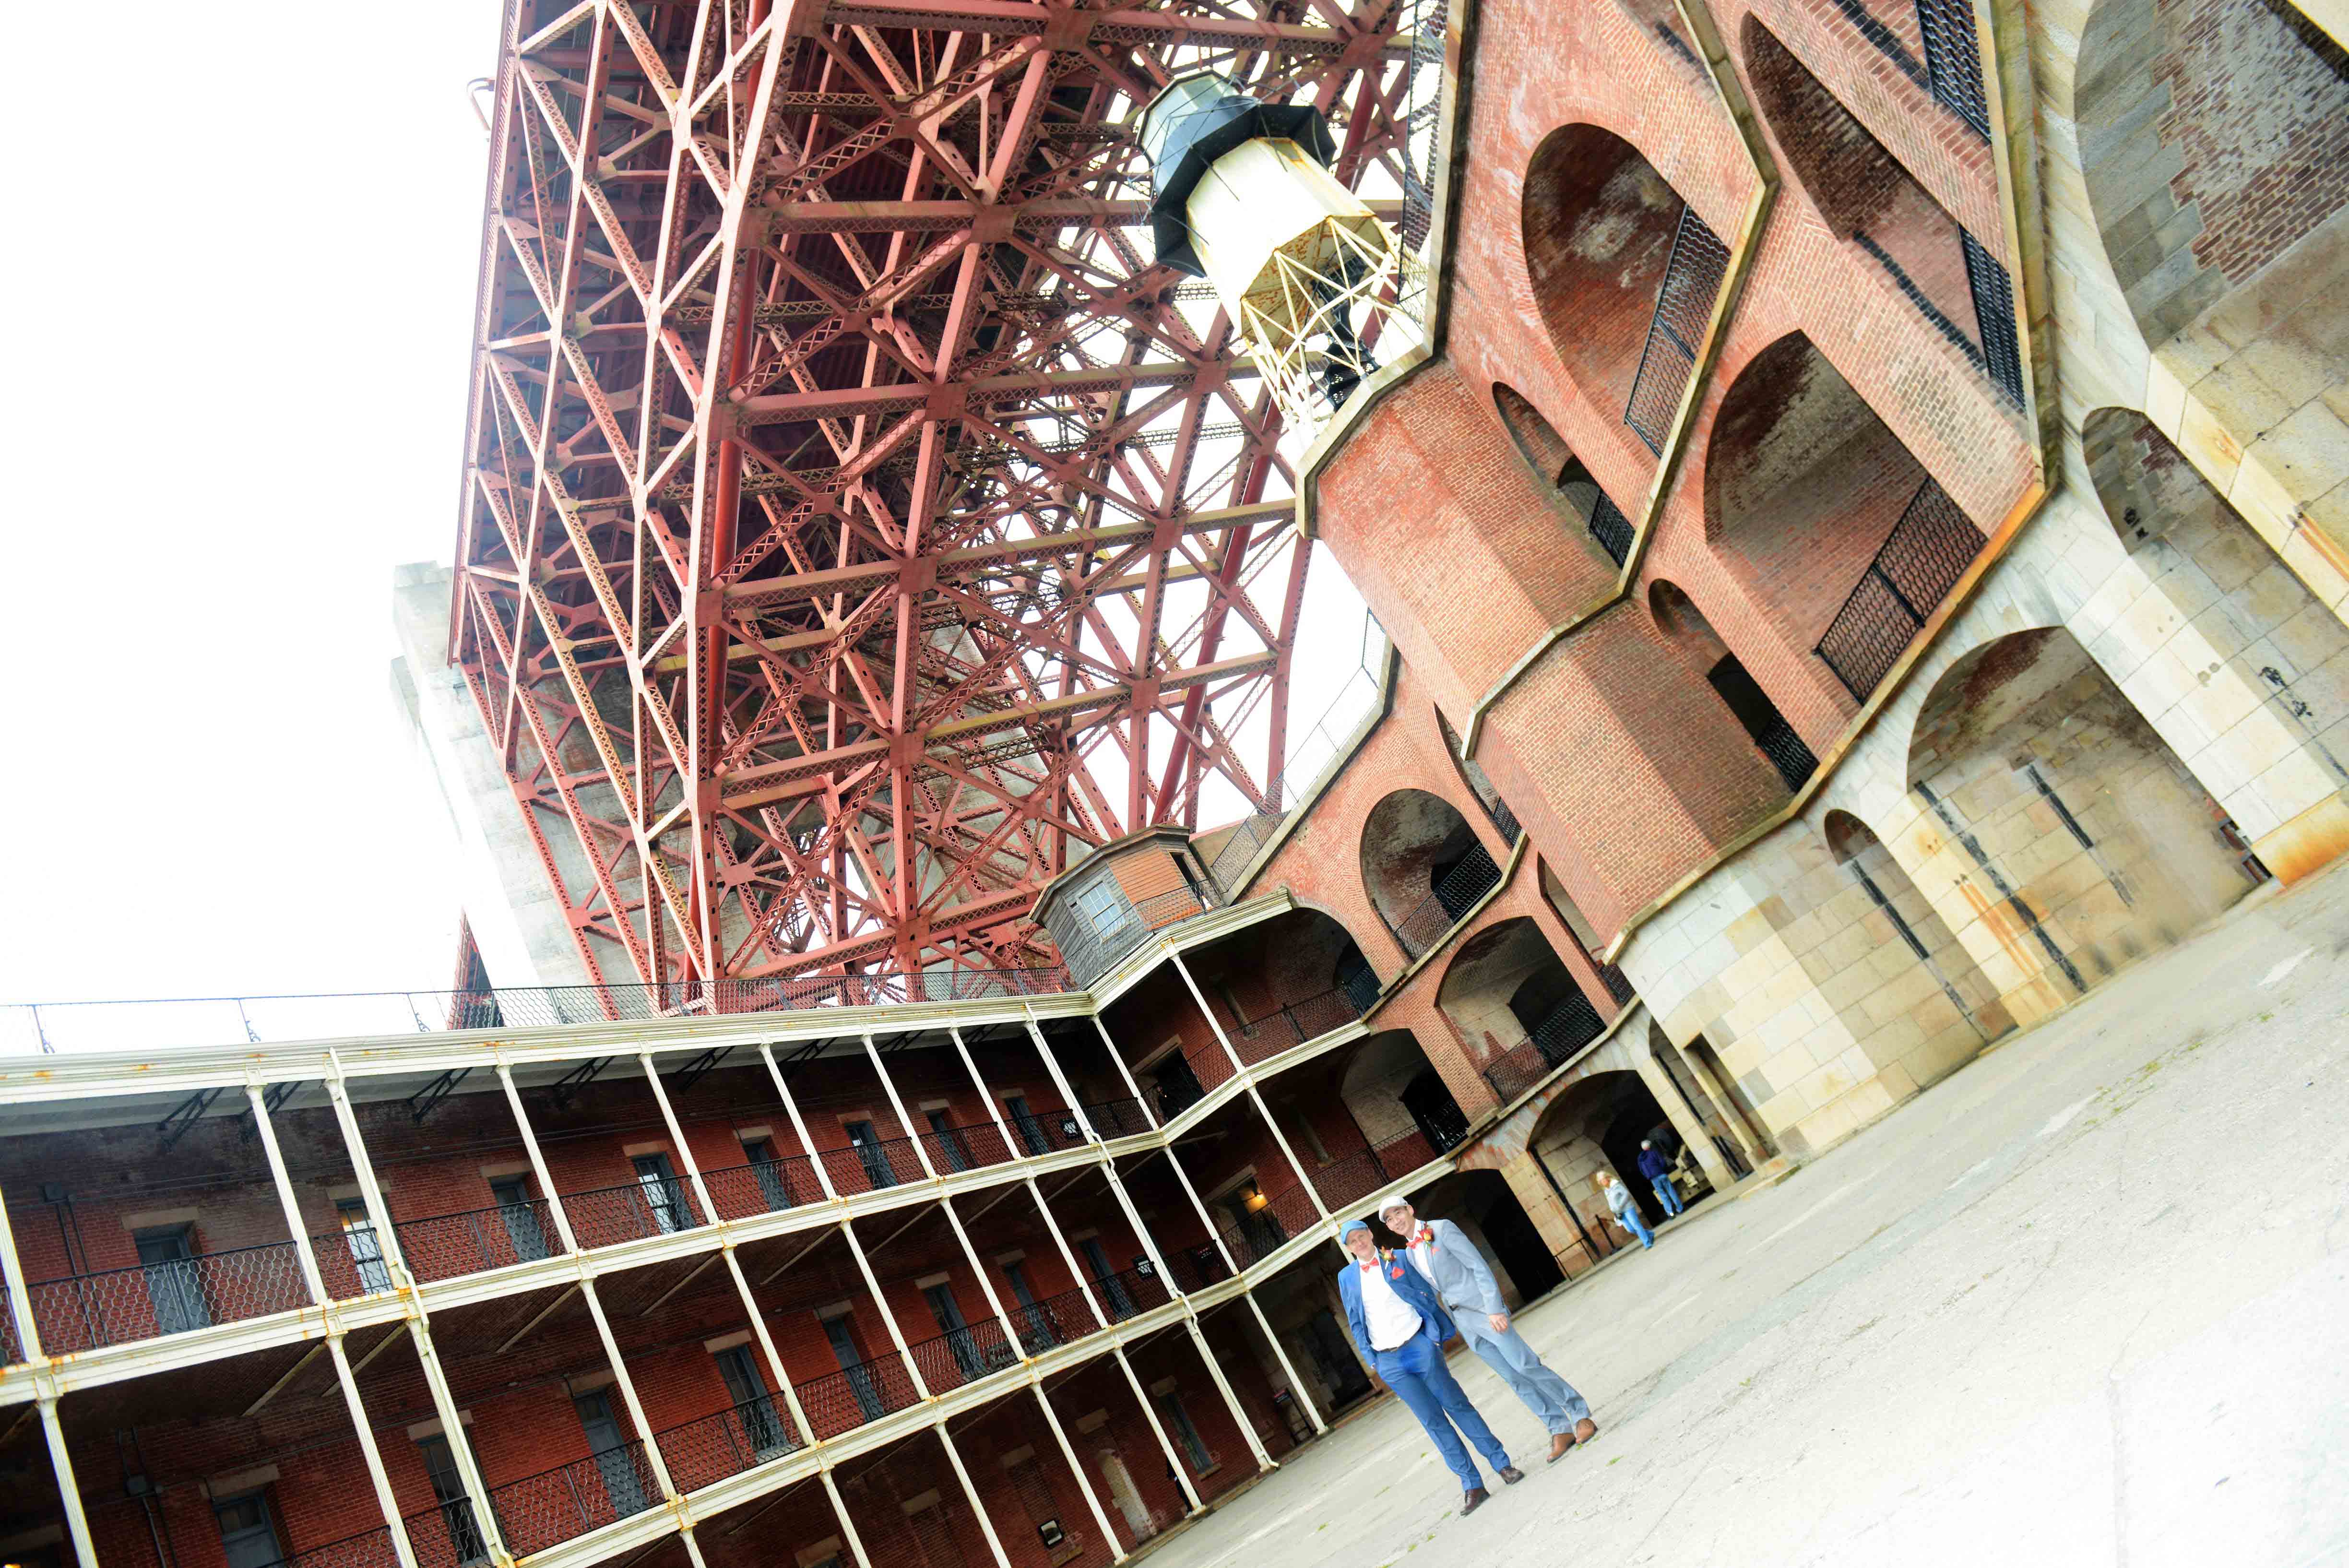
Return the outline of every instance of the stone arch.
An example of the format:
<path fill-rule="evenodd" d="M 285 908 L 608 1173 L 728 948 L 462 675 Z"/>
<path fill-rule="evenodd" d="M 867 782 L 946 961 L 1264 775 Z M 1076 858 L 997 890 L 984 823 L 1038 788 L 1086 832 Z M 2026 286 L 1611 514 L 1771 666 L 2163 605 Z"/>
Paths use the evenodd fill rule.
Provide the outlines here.
<path fill-rule="evenodd" d="M 1626 1068 L 1593 1072 L 1568 1085 L 1545 1109 L 1528 1137 L 1528 1149 L 1578 1208 L 1599 1221 L 1606 1209 L 1596 1179 L 1602 1170 L 1612 1170 L 1630 1190 L 1651 1226 L 1665 1218 L 1661 1203 L 1637 1168 L 1636 1158 L 1641 1139 L 1654 1140 L 1671 1157 L 1682 1143 L 1658 1098 L 1638 1071 Z M 1588 1206 L 1596 1200 L 1599 1212 L 1591 1213 Z"/>
<path fill-rule="evenodd" d="M 1389 1148 L 1415 1136 L 1425 1143 L 1426 1157 L 1405 1164 L 1401 1158 L 1388 1162 L 1400 1169 L 1414 1168 L 1434 1155 L 1458 1146 L 1466 1137 L 1469 1122 L 1413 1031 L 1389 1028 L 1349 1046 L 1336 1074 L 1337 1094 L 1371 1145 Z"/>
<path fill-rule="evenodd" d="M 1495 381 L 1492 389 L 1496 410 L 1519 454 L 1581 524 L 1575 540 L 1578 552 L 1594 551 L 1618 568 L 1627 557 L 1634 535 L 1634 524 L 1601 487 L 1566 441 L 1532 403 L 1506 384 Z"/>
<path fill-rule="evenodd" d="M 1684 591 L 1668 580 L 1657 579 L 1650 585 L 1649 611 L 1660 633 L 1689 669 L 1702 677 L 1783 780 L 1788 794 L 1801 787 L 1816 769 L 1816 758 L 1772 700 L 1717 634 L 1707 618 Z"/>
<path fill-rule="evenodd" d="M 2349 55 L 2287 0 L 2095 0 L 2082 31 L 2072 103 L 2088 200 L 2117 284 L 2147 345 L 2158 348 L 2340 213 L 2349 192 L 2338 171 L 2349 161 Z M 2337 296 L 2319 308 L 2338 310 Z"/>
<path fill-rule="evenodd" d="M 1758 621 L 1779 636 L 1788 659 L 1811 670 L 1826 701 L 1847 713 L 1874 691 L 1979 553 L 1984 537 L 1901 441 L 1803 332 L 1784 335 L 1748 361 L 1731 384 L 1712 427 L 1703 472 L 1706 538 Z"/>
<path fill-rule="evenodd" d="M 1247 1057 L 1257 1054 L 1250 1044 L 1260 1044 L 1267 1054 L 1325 1033 L 1358 1014 L 1365 1005 L 1350 993 L 1345 977 L 1352 964 L 1370 969 L 1354 937 L 1340 920 L 1319 909 L 1301 905 L 1234 936 L 1198 948 L 1186 956 L 1186 964 L 1214 1013 Z"/>
<path fill-rule="evenodd" d="M 1605 1023 L 1599 999 L 1591 997 L 1558 957 L 1532 917 L 1517 917 L 1480 929 L 1454 953 L 1436 992 L 1436 1006 L 1461 1038 L 1473 1062 L 1485 1071 L 1503 1101 L 1512 1099 L 1601 1033 Z"/>
<path fill-rule="evenodd" d="M 1447 801 L 1424 790 L 1405 787 L 1385 795 L 1365 817 L 1360 848 L 1362 878 L 1371 905 L 1407 954 L 1414 959 L 1426 950 L 1498 882 L 1499 869 L 1466 819 Z"/>
<path fill-rule="evenodd" d="M 1826 813 L 1822 834 L 1833 857 L 1868 901 L 1857 929 L 1865 935 L 1847 941 L 1869 943 L 1877 952 L 1907 950 L 1925 970 L 1936 989 L 1906 1006 L 1904 1013 L 1916 1027 L 1907 1038 L 1869 1038 L 1863 1045 L 1879 1074 L 1897 1066 L 1909 1087 L 1920 1089 L 1970 1061 L 1982 1045 L 2013 1030 L 2013 1021 L 1972 956 L 1874 831 L 1857 815 L 1838 808 Z"/>
<path fill-rule="evenodd" d="M 2195 690 L 2178 689 L 2170 701 L 2196 700 L 2199 729 L 2220 729 L 2220 742 L 2246 754 L 2272 753 L 2280 743 L 2289 748 L 2286 760 L 2271 760 L 2263 772 L 2284 768 L 2306 775 L 2301 757 L 2316 765 L 2324 793 L 2349 787 L 2349 628 L 2313 594 L 2160 431 L 2133 409 L 2109 408 L 2092 412 L 2081 424 L 2082 449 L 2098 499 L 2128 555 L 2159 593 L 2191 620 L 2179 633 L 2179 658 L 2197 678 Z M 2238 690 L 2256 697 L 2256 708 L 2245 712 L 2210 708 L 2222 667 Z M 2276 803 L 2281 819 L 2298 815 L 2312 786 Z M 2163 721 L 2162 699 L 2147 690 L 2137 698 L 2156 722 Z"/>
<path fill-rule="evenodd" d="M 1921 703 L 1909 751 L 1906 777 L 1922 806 L 1915 875 L 2020 1023 L 2070 1002 L 2129 962 L 2170 946 L 2247 893 L 2257 878 L 2223 810 L 2068 630 L 2053 627 L 2010 633 L 1971 650 L 1946 670 Z"/>
<path fill-rule="evenodd" d="M 1526 173 L 1521 198 L 1521 240 L 1534 300 L 1554 350 L 1584 400 L 1609 419 L 1620 415 L 1651 456 L 1658 450 L 1686 381 L 1725 271 L 1727 248 L 1632 143 L 1597 125 L 1580 121 L 1553 130 L 1535 150 Z M 1658 345 L 1650 326 L 1661 320 L 1670 340 Z"/>
<path fill-rule="evenodd" d="M 1756 107 L 1787 167 L 1826 226 L 1947 339 L 1982 369 L 1994 386 L 2019 404 L 2022 391 L 2011 282 L 1997 252 L 2003 249 L 2003 235 L 1990 235 L 1991 248 L 1977 243 L 1757 16 L 1748 13 L 1741 26 L 1740 47 Z"/>

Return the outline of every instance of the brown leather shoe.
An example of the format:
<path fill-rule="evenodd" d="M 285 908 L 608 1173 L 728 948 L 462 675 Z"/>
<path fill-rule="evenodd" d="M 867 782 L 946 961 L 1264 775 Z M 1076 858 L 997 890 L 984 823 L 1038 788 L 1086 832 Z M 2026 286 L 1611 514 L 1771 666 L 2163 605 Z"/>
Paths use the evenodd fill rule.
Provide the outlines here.
<path fill-rule="evenodd" d="M 1464 1517 L 1475 1511 L 1489 1500 L 1489 1491 L 1480 1487 L 1466 1490 L 1459 1512 Z"/>
<path fill-rule="evenodd" d="M 1554 1463 L 1566 1455 L 1577 1444 L 1578 1438 L 1571 1433 L 1553 1434 L 1548 1459 L 1548 1463 Z"/>
<path fill-rule="evenodd" d="M 1574 1438 L 1577 1443 L 1587 1442 L 1597 1436 L 1599 1429 L 1594 1422 L 1587 1417 L 1578 1421 L 1575 1429 Z"/>
<path fill-rule="evenodd" d="M 1505 1485 L 1513 1485 L 1524 1480 L 1523 1472 L 1512 1465 L 1501 1469 L 1497 1473 Z"/>

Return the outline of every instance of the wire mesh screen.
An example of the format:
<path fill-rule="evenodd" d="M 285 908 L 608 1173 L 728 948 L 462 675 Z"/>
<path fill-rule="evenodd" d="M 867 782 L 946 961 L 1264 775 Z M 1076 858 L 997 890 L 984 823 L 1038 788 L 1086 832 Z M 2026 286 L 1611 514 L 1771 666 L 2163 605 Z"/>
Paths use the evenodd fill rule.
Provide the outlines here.
<path fill-rule="evenodd" d="M 1730 252 L 1692 207 L 1683 205 L 1647 338 L 1624 414 L 1625 421 L 1652 452 L 1660 452 L 1690 374 L 1726 268 Z"/>
<path fill-rule="evenodd" d="M 1970 0 L 1918 0 L 1917 10 L 1924 48 L 1929 86 L 1935 99 L 1954 112 L 1980 135 L 1988 138 L 1990 131 L 1975 16 Z"/>
<path fill-rule="evenodd" d="M 2012 280 L 2006 267 L 1970 234 L 1960 231 L 1970 290 L 1978 325 L 1984 369 L 2003 392 L 2019 405 L 2023 400 L 2023 385 Z"/>
<path fill-rule="evenodd" d="M 1892 669 L 1926 620 L 1961 578 L 1983 545 L 1982 535 L 1940 487 L 1928 478 L 1920 487 L 1815 649 L 1856 700 L 1864 701 Z"/>
<path fill-rule="evenodd" d="M 1592 536 L 1619 568 L 1626 562 L 1634 538 L 1634 528 L 1626 515 L 1602 490 L 1597 496 L 1587 524 Z"/>

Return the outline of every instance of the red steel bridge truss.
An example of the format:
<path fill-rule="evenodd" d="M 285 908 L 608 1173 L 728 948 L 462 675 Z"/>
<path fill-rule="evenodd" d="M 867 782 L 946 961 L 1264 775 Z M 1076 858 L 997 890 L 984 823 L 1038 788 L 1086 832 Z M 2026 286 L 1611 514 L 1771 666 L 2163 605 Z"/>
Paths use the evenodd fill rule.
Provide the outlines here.
<path fill-rule="evenodd" d="M 1206 64 L 1265 99 L 1317 103 L 1332 119 L 1340 179 L 1423 233 L 1429 78 L 1443 22 L 1428 0 L 1268 0 L 1100 9 L 1049 0 L 508 1 L 495 95 L 450 642 L 595 981 L 681 983 L 888 970 L 1024 968 L 1050 955 L 1026 915 L 1035 891 L 1090 846 L 1146 826 L 1273 812 L 1308 550 L 1291 530 L 1278 414 L 1206 286 L 1154 265 L 1143 223 L 1149 171 L 1125 125 L 1173 71 Z"/>

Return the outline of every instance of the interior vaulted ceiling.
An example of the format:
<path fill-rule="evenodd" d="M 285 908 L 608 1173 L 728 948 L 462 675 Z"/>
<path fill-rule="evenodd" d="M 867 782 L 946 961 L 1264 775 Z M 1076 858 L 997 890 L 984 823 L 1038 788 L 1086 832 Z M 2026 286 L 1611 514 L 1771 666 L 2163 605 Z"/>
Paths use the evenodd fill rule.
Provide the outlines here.
<path fill-rule="evenodd" d="M 1154 265 L 1143 223 L 1148 170 L 1124 127 L 1171 72 L 1206 63 L 1265 99 L 1319 104 L 1336 127 L 1339 177 L 1412 227 L 1424 217 L 1427 47 L 1442 6 L 1421 0 L 1083 7 L 1016 0 L 735 0 L 731 5 L 513 0 L 497 78 L 451 641 L 589 967 L 601 981 L 685 981 L 920 966 L 1023 967 L 1050 956 L 1025 918 L 1035 891 L 1089 846 L 1156 822 L 1208 822 L 1273 807 L 1307 555 L 1290 527 L 1278 412 L 1206 286 Z"/>

